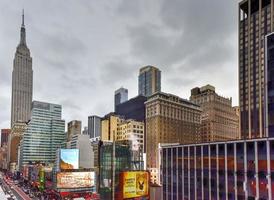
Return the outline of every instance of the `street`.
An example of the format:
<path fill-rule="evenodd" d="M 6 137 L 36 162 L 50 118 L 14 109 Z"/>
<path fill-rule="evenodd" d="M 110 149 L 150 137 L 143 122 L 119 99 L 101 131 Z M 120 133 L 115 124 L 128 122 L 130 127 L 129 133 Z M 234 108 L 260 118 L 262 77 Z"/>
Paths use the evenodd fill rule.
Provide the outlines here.
<path fill-rule="evenodd" d="M 0 183 L 1 181 L 0 194 L 1 200 L 3 199 L 12 200 L 33 200 L 24 192 L 23 192 L 21 188 L 14 184 L 14 182 L 8 179 L 7 179 L 0 174 Z"/>

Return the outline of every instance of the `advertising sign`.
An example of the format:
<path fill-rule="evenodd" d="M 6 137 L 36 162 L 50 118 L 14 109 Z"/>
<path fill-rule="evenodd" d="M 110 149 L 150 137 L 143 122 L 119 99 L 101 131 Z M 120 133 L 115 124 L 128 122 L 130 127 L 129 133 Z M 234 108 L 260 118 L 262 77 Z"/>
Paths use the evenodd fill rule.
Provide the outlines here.
<path fill-rule="evenodd" d="M 146 171 L 131 171 L 127 172 L 123 172 L 121 173 L 122 187 L 122 193 L 123 199 L 135 198 L 140 197 L 144 197 L 149 195 L 149 173 Z"/>
<path fill-rule="evenodd" d="M 38 180 L 38 175 L 39 171 L 38 167 L 34 166 L 30 166 L 29 168 L 30 180 L 34 182 Z"/>
<path fill-rule="evenodd" d="M 44 169 L 40 169 L 39 174 L 39 187 L 40 191 L 44 191 L 45 187 L 45 173 Z"/>
<path fill-rule="evenodd" d="M 57 173 L 57 188 L 60 189 L 69 189 L 80 188 L 95 187 L 95 172 L 61 172 Z"/>
<path fill-rule="evenodd" d="M 28 179 L 29 175 L 28 176 L 29 169 L 27 165 L 24 165 L 23 168 L 23 177 L 26 179 Z"/>
<path fill-rule="evenodd" d="M 78 169 L 79 167 L 79 149 L 61 149 L 60 152 L 60 168 L 61 170 L 66 169 Z"/>

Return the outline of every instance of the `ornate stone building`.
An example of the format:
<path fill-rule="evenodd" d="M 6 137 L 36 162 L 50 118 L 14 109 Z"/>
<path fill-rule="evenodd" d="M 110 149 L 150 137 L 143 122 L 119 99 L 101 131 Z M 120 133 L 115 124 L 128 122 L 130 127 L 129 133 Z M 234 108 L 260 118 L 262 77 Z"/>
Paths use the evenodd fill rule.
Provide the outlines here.
<path fill-rule="evenodd" d="M 195 143 L 200 141 L 199 135 L 199 131 L 201 123 L 201 110 L 199 106 L 187 100 L 181 98 L 177 96 L 160 92 L 149 97 L 145 104 L 146 106 L 146 136 L 147 144 L 146 142 L 147 152 L 147 168 L 151 173 L 151 182 L 160 183 L 159 174 L 160 165 L 159 146 L 160 143 L 180 143 L 184 144 L 191 143 Z"/>
<path fill-rule="evenodd" d="M 200 132 L 201 136 L 201 142 L 208 142 L 230 140 L 239 139 L 239 113 L 237 116 L 237 109 L 232 107 L 232 99 L 223 97 L 217 94 L 214 87 L 210 85 L 207 85 L 200 88 L 193 88 L 191 91 L 191 95 L 190 100 L 195 103 L 201 106 L 202 110 L 202 124 Z"/>

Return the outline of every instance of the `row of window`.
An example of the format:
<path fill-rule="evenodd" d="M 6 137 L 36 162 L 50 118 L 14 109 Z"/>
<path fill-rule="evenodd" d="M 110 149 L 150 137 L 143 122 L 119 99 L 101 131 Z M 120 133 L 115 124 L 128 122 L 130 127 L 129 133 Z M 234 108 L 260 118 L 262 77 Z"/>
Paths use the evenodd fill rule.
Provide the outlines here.
<path fill-rule="evenodd" d="M 274 170 L 274 141 L 267 142 L 267 140 L 255 141 L 250 141 L 245 142 L 229 143 L 223 143 L 208 145 L 169 147 L 164 147 L 162 153 L 162 168 L 163 198 L 165 199 L 195 199 L 196 196 L 199 199 L 226 199 L 226 195 L 230 199 L 235 199 L 236 195 L 240 199 L 252 199 L 256 197 L 260 199 L 271 199 L 272 193 L 271 189 L 274 185 L 274 173 L 270 173 Z M 269 156 L 271 162 L 266 162 Z M 258 194 L 256 189 L 258 187 Z"/>

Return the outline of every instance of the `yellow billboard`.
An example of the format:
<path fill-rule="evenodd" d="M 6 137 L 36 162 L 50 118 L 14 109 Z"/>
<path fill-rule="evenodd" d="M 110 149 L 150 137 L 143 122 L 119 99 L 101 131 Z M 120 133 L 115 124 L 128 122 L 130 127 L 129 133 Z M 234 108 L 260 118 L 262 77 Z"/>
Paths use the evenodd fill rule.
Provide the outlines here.
<path fill-rule="evenodd" d="M 149 173 L 146 171 L 131 171 L 127 172 L 122 172 L 121 176 L 122 180 L 122 193 L 123 199 L 126 199 L 140 197 L 144 197 L 149 195 Z"/>
<path fill-rule="evenodd" d="M 80 188 L 95 187 L 95 172 L 60 172 L 58 173 L 57 174 L 57 188 L 61 189 Z"/>

